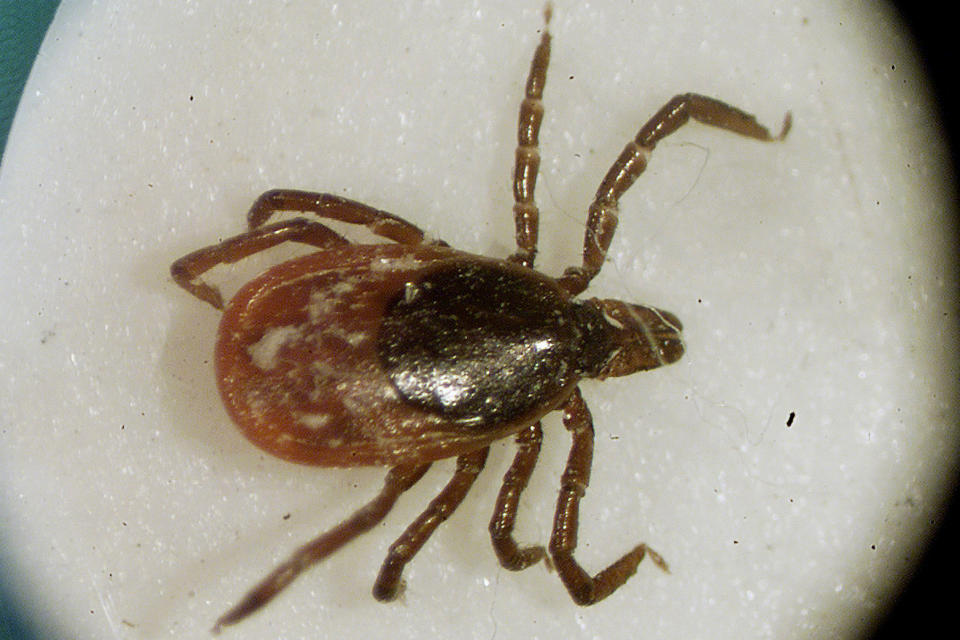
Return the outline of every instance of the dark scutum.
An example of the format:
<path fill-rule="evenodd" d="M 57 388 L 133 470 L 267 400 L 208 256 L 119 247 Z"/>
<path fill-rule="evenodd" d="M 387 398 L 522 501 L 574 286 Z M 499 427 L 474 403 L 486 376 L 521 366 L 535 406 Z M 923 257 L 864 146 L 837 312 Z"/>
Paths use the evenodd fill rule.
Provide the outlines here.
<path fill-rule="evenodd" d="M 572 381 L 595 371 L 612 349 L 601 314 L 592 305 L 568 302 L 558 291 L 534 276 L 487 264 L 461 263 L 437 269 L 416 283 L 409 283 L 403 293 L 388 307 L 378 339 L 378 351 L 381 363 L 401 395 L 412 403 L 434 410 L 447 417 L 480 426 L 507 421 L 550 399 Z"/>

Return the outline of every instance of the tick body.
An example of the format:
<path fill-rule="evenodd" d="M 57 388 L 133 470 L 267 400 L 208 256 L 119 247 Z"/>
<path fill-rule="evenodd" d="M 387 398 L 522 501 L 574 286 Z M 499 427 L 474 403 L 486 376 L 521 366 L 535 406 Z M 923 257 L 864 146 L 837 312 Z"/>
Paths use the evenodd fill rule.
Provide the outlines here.
<path fill-rule="evenodd" d="M 467 453 L 513 433 L 559 406 L 582 375 L 597 375 L 616 347 L 599 303 L 574 301 L 554 280 L 516 264 L 475 256 L 437 245 L 344 245 L 277 265 L 242 288 L 224 311 L 216 351 L 217 378 L 228 412 L 249 439 L 276 456 L 297 462 L 330 466 L 387 465 L 440 459 Z M 666 313 L 661 327 L 663 358 L 676 359 L 682 351 L 675 318 Z"/>
<path fill-rule="evenodd" d="M 535 271 L 539 213 L 533 196 L 539 163 L 538 141 L 551 39 L 545 27 L 533 59 L 520 112 L 514 181 L 517 252 L 505 260 L 468 254 L 426 237 L 418 227 L 392 214 L 333 195 L 291 190 L 274 190 L 261 195 L 248 212 L 248 232 L 184 256 L 170 267 L 174 280 L 193 295 L 223 311 L 214 357 L 218 386 L 229 415 L 248 439 L 274 456 L 304 464 L 335 467 L 377 465 L 389 468 L 381 493 L 342 523 L 302 546 L 217 621 L 214 631 L 243 619 L 266 604 L 301 573 L 383 519 L 401 494 L 419 480 L 435 460 L 457 457 L 456 471 L 447 485 L 390 548 L 374 587 L 375 598 L 389 601 L 399 594 L 403 569 L 439 525 L 457 508 L 483 467 L 492 441 L 514 436 L 518 451 L 503 483 L 489 527 L 494 550 L 503 567 L 520 571 L 548 555 L 575 603 L 586 606 L 602 600 L 626 582 L 646 555 L 664 570 L 667 564 L 644 544 L 638 544 L 593 577 L 576 560 L 579 503 L 589 482 L 594 436 L 592 417 L 577 387 L 579 380 L 624 375 L 673 363 L 682 356 L 681 323 L 672 313 L 648 306 L 579 296 L 601 269 L 617 225 L 619 199 L 643 171 L 656 143 L 692 119 L 765 142 L 784 138 L 791 124 L 788 113 L 779 136 L 772 136 L 754 117 L 713 98 L 688 93 L 671 99 L 630 141 L 608 172 L 588 210 L 582 262 L 555 278 Z M 550 546 L 520 547 L 512 537 L 519 499 L 535 466 L 543 437 L 540 418 L 558 409 L 573 441 L 560 487 Z M 274 266 L 244 286 L 225 305 L 217 288 L 203 281 L 203 274 L 216 265 L 234 262 L 287 241 L 311 245 L 315 252 Z M 276 213 L 296 212 L 366 227 L 385 241 L 378 244 L 356 244 L 312 218 L 270 222 Z"/>

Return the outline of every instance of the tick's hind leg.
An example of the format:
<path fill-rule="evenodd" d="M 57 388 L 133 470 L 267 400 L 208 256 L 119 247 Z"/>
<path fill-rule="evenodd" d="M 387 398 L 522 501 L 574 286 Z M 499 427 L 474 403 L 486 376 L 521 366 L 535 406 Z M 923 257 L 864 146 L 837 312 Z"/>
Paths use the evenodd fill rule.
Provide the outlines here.
<path fill-rule="evenodd" d="M 400 594 L 402 586 L 401 578 L 403 569 L 421 548 L 437 527 L 451 515 L 461 503 L 485 464 L 489 449 L 485 447 L 480 450 L 459 456 L 455 472 L 451 480 L 420 515 L 391 546 L 373 588 L 373 596 L 380 601 L 392 601 Z"/>
<path fill-rule="evenodd" d="M 388 472 L 383 489 L 374 499 L 337 526 L 304 545 L 244 596 L 238 604 L 218 619 L 212 630 L 217 634 L 222 627 L 234 624 L 264 606 L 304 571 L 325 558 L 356 537 L 372 528 L 388 514 L 398 497 L 422 477 L 430 465 L 407 465 L 395 467 Z"/>
<path fill-rule="evenodd" d="M 263 226 L 243 234 L 225 240 L 219 244 L 197 250 L 171 264 L 171 276 L 184 289 L 218 309 L 223 309 L 222 296 L 217 288 L 207 284 L 200 279 L 201 274 L 220 264 L 231 264 L 259 252 L 289 241 L 307 244 L 324 250 L 349 243 L 347 240 L 322 224 L 301 219 L 294 220 Z"/>
<path fill-rule="evenodd" d="M 513 533 L 520 496 L 527 485 L 538 459 L 542 440 L 541 424 L 537 422 L 519 433 L 516 438 L 517 450 L 513 463 L 505 475 L 489 527 L 492 543 L 500 563 L 504 568 L 515 571 L 525 569 L 545 557 L 545 549 L 541 546 L 532 546 L 520 548 L 513 537 Z"/>
<path fill-rule="evenodd" d="M 534 199 L 534 195 L 540 162 L 539 147 L 539 133 L 544 113 L 542 98 L 550 55 L 550 35 L 547 29 L 552 14 L 549 3 L 544 11 L 545 25 L 542 37 L 534 55 L 525 88 L 525 96 L 520 108 L 518 127 L 518 136 L 513 177 L 513 188 L 515 204 L 513 208 L 516 232 L 517 251 L 510 260 L 532 269 L 537 249 L 539 218 L 539 210 Z"/>
<path fill-rule="evenodd" d="M 656 565 L 662 569 L 667 570 L 666 562 L 656 553 L 641 543 L 605 569 L 591 577 L 575 559 L 579 521 L 579 503 L 589 483 L 593 452 L 594 431 L 591 414 L 577 389 L 563 407 L 563 423 L 571 433 L 573 441 L 567 464 L 563 474 L 549 549 L 556 569 L 573 600 L 580 605 L 590 605 L 606 598 L 630 578 L 645 555 L 649 555 Z"/>
<path fill-rule="evenodd" d="M 361 203 L 334 195 L 287 189 L 278 189 L 265 192 L 254 202 L 248 213 L 248 222 L 250 229 L 258 228 L 277 212 L 308 212 L 324 218 L 332 219 L 347 223 L 363 225 L 375 234 L 402 244 L 419 244 L 425 242 L 425 234 L 421 229 L 397 216 Z"/>
<path fill-rule="evenodd" d="M 787 113 L 779 134 L 775 137 L 750 114 L 716 99 L 692 93 L 675 96 L 647 122 L 632 141 L 628 143 L 603 180 L 589 209 L 584 240 L 582 266 L 568 268 L 561 279 L 561 285 L 574 296 L 581 293 L 601 268 L 618 222 L 618 201 L 645 169 L 650 155 L 658 142 L 678 129 L 692 118 L 703 123 L 762 141 L 775 141 L 784 139 L 791 126 L 791 114 Z"/>

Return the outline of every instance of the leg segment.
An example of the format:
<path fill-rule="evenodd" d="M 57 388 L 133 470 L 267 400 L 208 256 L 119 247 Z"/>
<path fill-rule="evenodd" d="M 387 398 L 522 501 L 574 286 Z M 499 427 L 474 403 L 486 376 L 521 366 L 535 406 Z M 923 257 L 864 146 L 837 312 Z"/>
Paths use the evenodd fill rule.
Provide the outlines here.
<path fill-rule="evenodd" d="M 674 97 L 650 119 L 621 153 L 604 178 L 589 209 L 584 242 L 582 266 L 568 268 L 561 279 L 561 285 L 573 295 L 581 293 L 601 268 L 618 223 L 618 201 L 645 169 L 650 155 L 658 142 L 678 129 L 691 119 L 745 136 L 764 141 L 783 140 L 791 127 L 791 114 L 787 113 L 780 133 L 775 137 L 751 115 L 716 99 L 696 94 L 682 94 Z"/>
<path fill-rule="evenodd" d="M 451 480 L 421 514 L 391 546 L 374 585 L 373 594 L 376 599 L 382 601 L 393 601 L 399 594 L 402 588 L 401 575 L 405 566 L 422 547 L 438 526 L 448 518 L 461 503 L 485 464 L 489 448 L 484 448 L 458 457 L 456 470 Z"/>
<path fill-rule="evenodd" d="M 383 489 L 378 496 L 337 526 L 301 547 L 289 558 L 246 594 L 238 604 L 218 619 L 212 631 L 216 634 L 225 626 L 234 624 L 264 606 L 304 571 L 336 551 L 344 545 L 373 527 L 387 515 L 400 495 L 416 483 L 424 475 L 430 464 L 418 465 L 405 465 L 394 467 L 388 472 Z"/>
<path fill-rule="evenodd" d="M 519 548 L 512 534 L 514 528 L 520 495 L 527 485 L 538 458 L 542 440 L 542 425 L 538 422 L 519 433 L 516 438 L 517 452 L 513 462 L 504 477 L 503 484 L 497 500 L 493 516 L 490 522 L 489 529 L 493 546 L 501 565 L 508 570 L 518 571 L 528 567 L 545 557 L 545 549 L 541 546 L 534 546 Z"/>
<path fill-rule="evenodd" d="M 535 51 L 525 88 L 525 96 L 520 108 L 518 128 L 518 144 L 515 154 L 515 164 L 513 178 L 514 205 L 513 209 L 516 229 L 517 251 L 510 260 L 532 269 L 537 249 L 539 211 L 534 199 L 534 194 L 540 162 L 539 147 L 539 133 L 544 113 L 542 98 L 550 55 L 550 35 L 547 29 L 551 15 L 551 9 L 549 3 L 544 13 L 545 25 L 540 44 Z"/>
<path fill-rule="evenodd" d="M 201 275 L 217 265 L 234 263 L 249 256 L 288 241 L 298 242 L 325 249 L 349 243 L 346 239 L 323 225 L 302 219 L 295 219 L 290 221 L 264 226 L 226 240 L 217 245 L 204 248 L 191 253 L 171 264 L 171 275 L 176 282 L 187 291 L 218 309 L 223 309 L 223 299 L 218 289 L 199 280 Z"/>
<path fill-rule="evenodd" d="M 251 230 L 262 226 L 275 212 L 309 212 L 321 217 L 364 226 L 377 235 L 402 244 L 419 244 L 425 241 L 425 234 L 421 229 L 397 216 L 351 200 L 334 195 L 287 189 L 279 189 L 265 192 L 254 202 L 248 213 L 248 223 Z"/>
<path fill-rule="evenodd" d="M 573 441 L 566 468 L 563 475 L 549 548 L 555 566 L 563 582 L 575 603 L 582 605 L 590 605 L 604 599 L 627 581 L 636 571 L 638 565 L 647 553 L 662 570 L 667 570 L 667 565 L 659 555 L 642 543 L 638 545 L 608 567 L 592 577 L 581 567 L 574 557 L 579 523 L 579 503 L 589 483 L 592 460 L 594 434 L 591 414 L 577 389 L 563 407 L 563 422 L 572 435 Z"/>

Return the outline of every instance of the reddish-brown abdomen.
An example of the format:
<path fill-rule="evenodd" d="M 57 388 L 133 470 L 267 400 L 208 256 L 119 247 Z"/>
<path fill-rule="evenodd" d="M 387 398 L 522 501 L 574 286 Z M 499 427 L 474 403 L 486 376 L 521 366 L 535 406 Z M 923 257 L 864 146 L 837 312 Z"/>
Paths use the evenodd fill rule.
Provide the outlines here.
<path fill-rule="evenodd" d="M 216 367 L 221 394 L 228 412 L 248 439 L 276 456 L 299 463 L 327 466 L 385 465 L 444 458 L 483 446 L 516 430 L 554 408 L 566 391 L 554 402 L 481 429 L 445 417 L 427 407 L 418 406 L 401 397 L 381 366 L 377 351 L 377 338 L 387 306 L 399 297 L 409 282 L 417 282 L 423 273 L 466 260 L 503 265 L 507 263 L 472 256 L 439 246 L 351 245 L 340 249 L 318 252 L 273 267 L 243 287 L 229 303 L 222 318 L 216 351 Z"/>

